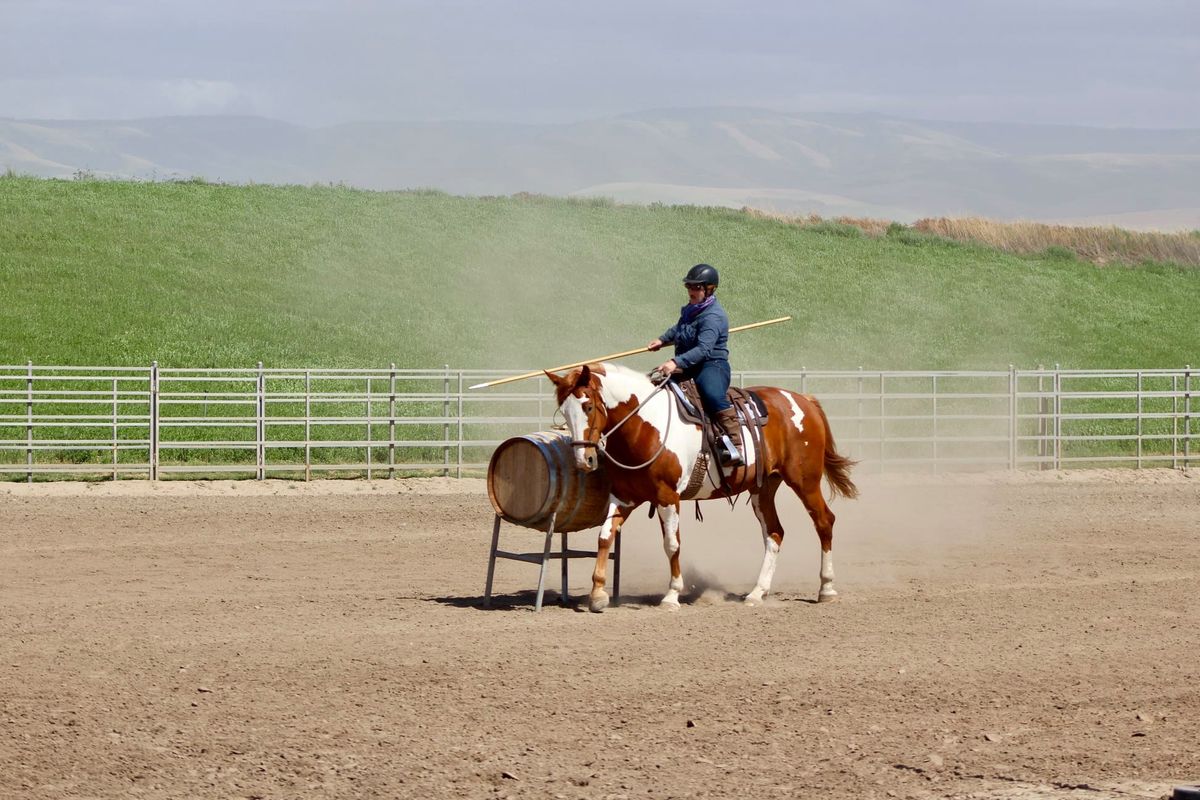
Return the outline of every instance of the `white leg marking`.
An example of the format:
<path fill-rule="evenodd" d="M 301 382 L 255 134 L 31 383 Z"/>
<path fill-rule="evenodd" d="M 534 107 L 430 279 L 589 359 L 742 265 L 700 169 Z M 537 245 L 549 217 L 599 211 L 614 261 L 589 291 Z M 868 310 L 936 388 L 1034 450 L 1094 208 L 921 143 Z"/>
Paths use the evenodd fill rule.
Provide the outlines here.
<path fill-rule="evenodd" d="M 612 535 L 612 524 L 613 518 L 617 511 L 618 505 L 616 499 L 610 495 L 608 511 L 600 532 L 599 538 L 603 541 L 608 541 Z"/>
<path fill-rule="evenodd" d="M 834 571 L 831 551 L 822 551 L 820 575 L 821 585 L 818 600 L 827 600 L 835 598 L 838 594 L 833 585 L 834 577 Z"/>
<path fill-rule="evenodd" d="M 613 521 L 618 509 L 618 502 L 616 498 L 610 495 L 608 511 L 600 531 L 599 538 L 601 542 L 607 542 L 614 536 Z M 589 609 L 594 612 L 601 612 L 606 608 L 609 602 L 609 594 L 603 589 L 594 586 L 589 595 Z M 595 571 L 592 576 L 595 580 Z"/>
<path fill-rule="evenodd" d="M 764 596 L 769 592 L 780 548 L 778 544 L 772 539 L 761 508 L 759 495 L 755 494 L 752 498 L 751 504 L 760 523 L 764 545 L 764 557 L 760 572 L 755 588 L 746 597 L 744 602 L 748 605 L 761 605 Z"/>
<path fill-rule="evenodd" d="M 680 548 L 679 533 L 679 516 L 675 506 L 658 506 L 658 514 L 663 535 L 663 544 L 669 565 L 672 558 L 676 556 Z M 683 588 L 682 577 L 671 576 L 668 589 L 660 604 L 669 609 L 677 609 L 679 605 L 679 594 Z"/>
<path fill-rule="evenodd" d="M 608 606 L 610 597 L 607 592 L 603 590 L 593 591 L 589 596 L 589 610 L 595 613 L 600 613 Z"/>

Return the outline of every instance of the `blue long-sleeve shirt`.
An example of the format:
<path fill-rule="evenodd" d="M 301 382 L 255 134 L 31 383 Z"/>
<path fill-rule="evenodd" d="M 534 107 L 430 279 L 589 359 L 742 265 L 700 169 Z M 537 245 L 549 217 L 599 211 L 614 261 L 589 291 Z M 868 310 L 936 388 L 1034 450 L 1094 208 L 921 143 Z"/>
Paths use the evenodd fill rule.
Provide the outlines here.
<path fill-rule="evenodd" d="M 674 344 L 675 353 L 674 360 L 679 367 L 685 370 L 705 361 L 720 360 L 728 361 L 729 353 L 727 344 L 729 329 L 728 316 L 714 296 L 713 303 L 690 320 L 685 322 L 686 305 L 682 308 L 679 321 L 658 338 L 665 344 Z"/>

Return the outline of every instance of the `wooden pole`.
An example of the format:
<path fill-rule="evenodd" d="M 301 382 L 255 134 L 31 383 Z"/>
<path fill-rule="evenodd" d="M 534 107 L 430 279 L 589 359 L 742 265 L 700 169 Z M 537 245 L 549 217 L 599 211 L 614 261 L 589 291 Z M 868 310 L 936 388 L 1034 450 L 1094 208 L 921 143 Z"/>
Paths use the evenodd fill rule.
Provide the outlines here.
<path fill-rule="evenodd" d="M 548 372 L 557 372 L 597 362 L 613 360 L 649 351 L 648 346 L 636 349 L 632 349 L 549 368 Z M 536 370 L 531 372 L 470 386 L 469 389 L 479 389 L 513 382 L 543 375 L 543 370 Z M 731 328 L 729 334 L 757 328 L 792 320 L 791 315 L 778 318 Z"/>

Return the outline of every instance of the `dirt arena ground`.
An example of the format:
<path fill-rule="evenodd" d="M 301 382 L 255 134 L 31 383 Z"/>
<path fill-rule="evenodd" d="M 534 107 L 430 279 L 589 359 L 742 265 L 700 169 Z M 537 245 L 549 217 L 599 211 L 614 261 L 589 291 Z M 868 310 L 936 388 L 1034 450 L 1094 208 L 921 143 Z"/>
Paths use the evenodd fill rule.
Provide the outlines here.
<path fill-rule="evenodd" d="M 365 483 L 0 484 L 0 798 L 494 798 L 774 797 L 1160 798 L 1178 784 L 1200 782 L 1200 477 L 1165 470 L 925 480 L 859 477 L 863 499 L 836 502 L 835 563 L 841 602 L 817 605 L 817 538 L 794 497 L 783 505 L 789 528 L 773 595 L 762 608 L 743 607 L 736 595 L 752 588 L 762 549 L 751 511 L 708 504 L 703 525 L 686 508 L 683 542 L 687 603 L 675 614 L 654 607 L 668 580 L 656 524 L 640 513 L 626 528 L 622 603 L 599 615 L 551 604 L 539 615 L 530 611 L 537 568 L 503 561 L 497 571 L 498 608 L 480 608 L 492 516 L 481 481 L 427 480 Z M 541 535 L 505 526 L 507 547 L 536 549 Z M 574 601 L 590 586 L 590 563 L 575 561 L 570 581 Z"/>

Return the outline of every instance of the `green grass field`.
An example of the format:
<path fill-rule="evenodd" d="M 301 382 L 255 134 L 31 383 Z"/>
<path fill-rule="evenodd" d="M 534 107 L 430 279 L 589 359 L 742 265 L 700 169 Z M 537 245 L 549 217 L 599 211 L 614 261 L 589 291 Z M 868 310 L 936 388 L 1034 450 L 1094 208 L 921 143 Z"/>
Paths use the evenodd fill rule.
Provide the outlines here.
<path fill-rule="evenodd" d="M 788 314 L 797 318 L 787 325 L 734 336 L 734 369 L 851 368 L 923 369 L 992 368 L 1059 363 L 1068 368 L 1176 367 L 1200 362 L 1200 270 L 1166 265 L 1102 268 L 1055 253 L 1038 259 L 943 240 L 899 227 L 877 239 L 836 224 L 805 229 L 729 210 L 688 207 L 637 207 L 536 197 L 460 198 L 433 192 L 374 193 L 343 188 L 41 180 L 8 176 L 0 181 L 0 364 L 131 365 L 157 360 L 165 366 L 384 367 L 534 368 L 640 346 L 673 322 L 684 296 L 678 280 L 692 263 L 708 260 L 722 271 L 721 297 L 735 325 Z"/>
<path fill-rule="evenodd" d="M 1059 363 L 1069 369 L 1170 368 L 1200 364 L 1200 269 L 1170 266 L 1097 267 L 1054 249 L 1039 259 L 946 240 L 897 225 L 878 238 L 837 222 L 806 227 L 725 209 L 629 206 L 538 197 L 462 198 L 431 191 L 376 193 L 333 187 L 224 186 L 201 183 L 63 182 L 7 176 L 0 186 L 0 364 L 100 366 L 231 367 L 358 367 L 531 369 L 640 346 L 673 322 L 684 297 L 679 278 L 696 261 L 717 264 L 725 281 L 719 294 L 735 325 L 791 314 L 789 324 L 736 335 L 731 344 L 734 369 L 999 369 Z M 177 464 L 254 463 L 251 452 L 177 451 L 164 442 L 163 459 Z M 46 455 L 54 463 L 105 464 L 111 456 L 103 448 Z M 252 437 L 252 432 L 214 427 L 195 433 L 209 442 Z M 39 429 L 39 437 L 78 439 L 101 434 L 66 426 Z M 349 426 L 321 434 L 334 439 L 363 439 L 366 431 Z M 422 441 L 442 438 L 440 424 L 405 433 Z M 362 452 L 331 452 L 331 464 L 361 460 Z M 24 420 L 15 418 L 1 433 L 19 442 Z M 20 449 L 2 454 L 1 463 L 24 463 Z M 1096 431 L 1123 433 L 1121 424 L 1097 422 Z M 1097 454 L 1124 452 L 1127 446 L 1105 443 Z M 293 464 L 298 454 L 280 450 L 271 456 Z M 146 454 L 130 451 L 121 458 L 143 462 Z M 632 360 L 647 368 L 661 355 Z"/>

